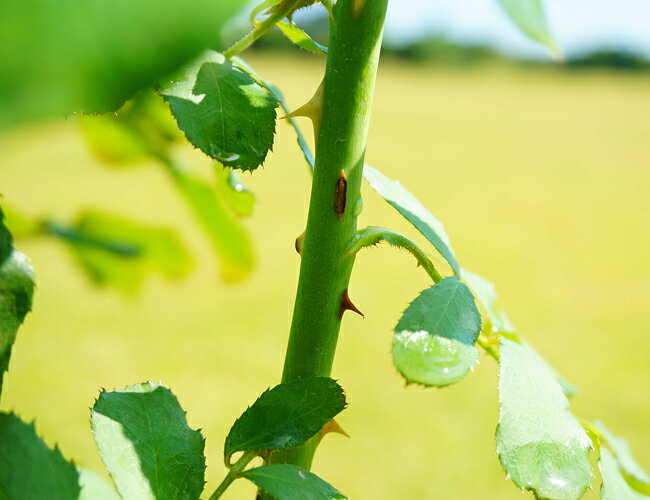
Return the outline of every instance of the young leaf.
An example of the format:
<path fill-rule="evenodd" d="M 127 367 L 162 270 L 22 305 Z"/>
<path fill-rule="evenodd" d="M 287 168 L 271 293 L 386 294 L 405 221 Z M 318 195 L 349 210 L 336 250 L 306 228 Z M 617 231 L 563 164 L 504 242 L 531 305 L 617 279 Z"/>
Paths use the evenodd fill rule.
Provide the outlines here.
<path fill-rule="evenodd" d="M 8 369 L 12 349 L 18 330 L 26 315 L 31 309 L 33 293 L 35 283 L 34 272 L 25 255 L 18 251 L 13 249 L 11 234 L 5 226 L 3 213 L 0 208 L 0 393 L 1 395 L 4 374 Z"/>
<path fill-rule="evenodd" d="M 120 500 L 119 496 L 111 484 L 102 477 L 94 472 L 88 469 L 78 467 L 77 470 L 79 474 L 79 483 L 81 488 L 81 492 L 78 500 Z"/>
<path fill-rule="evenodd" d="M 0 413 L 0 497 L 4 499 L 19 500 L 78 500 L 80 490 L 78 473 L 74 465 L 66 460 L 58 449 L 51 450 L 36 434 L 34 424 L 26 424 L 14 414 Z"/>
<path fill-rule="evenodd" d="M 396 367 L 408 382 L 441 387 L 457 382 L 467 374 L 477 362 L 478 354 L 474 346 L 481 329 L 481 319 L 472 295 L 468 288 L 455 277 L 448 277 L 421 293 L 406 310 L 395 328 L 393 343 L 393 360 Z"/>
<path fill-rule="evenodd" d="M 602 478 L 601 495 L 602 500 L 641 500 L 650 498 L 635 491 L 630 487 L 621 473 L 619 467 L 619 463 L 609 450 L 605 448 L 601 448 L 600 453 L 600 458 L 598 464 Z"/>
<path fill-rule="evenodd" d="M 205 443 L 200 431 L 193 430 L 187 425 L 185 413 L 174 395 L 166 388 L 158 384 L 146 383 L 128 387 L 124 390 L 109 392 L 102 391 L 91 412 L 91 425 L 96 443 L 103 461 L 124 500 L 171 500 L 198 500 L 204 485 L 205 459 L 203 452 Z"/>
<path fill-rule="evenodd" d="M 500 353 L 500 419 L 496 435 L 497 450 L 502 466 L 518 487 L 533 491 L 536 497 L 541 499 L 562 500 L 579 499 L 590 484 L 591 472 L 588 456 L 591 441 L 580 424 L 568 411 L 569 403 L 552 372 L 524 347 L 510 340 L 502 338 Z"/>
<path fill-rule="evenodd" d="M 520 345 L 528 351 L 528 355 L 535 359 L 537 363 L 546 367 L 553 375 L 561 387 L 563 392 L 567 398 L 574 396 L 578 391 L 578 389 L 567 381 L 547 360 L 543 357 L 525 340 L 520 338 Z"/>
<path fill-rule="evenodd" d="M 650 477 L 635 460 L 632 454 L 629 446 L 626 440 L 616 436 L 609 431 L 601 421 L 596 421 L 595 426 L 605 439 L 607 444 L 611 449 L 629 481 L 633 483 L 639 489 L 645 493 L 650 495 Z"/>
<path fill-rule="evenodd" d="M 241 476 L 251 481 L 262 490 L 278 500 L 333 500 L 346 499 L 346 497 L 329 484 L 314 474 L 295 465 L 283 464 L 275 464 L 256 468 L 243 472 Z"/>
<path fill-rule="evenodd" d="M 451 266 L 456 275 L 460 275 L 460 268 L 452 249 L 447 235 L 442 224 L 420 203 L 418 199 L 398 182 L 390 179 L 371 166 L 364 165 L 364 176 L 372 188 L 379 194 L 429 240 Z"/>
<path fill-rule="evenodd" d="M 178 188 L 184 196 L 199 222 L 206 232 L 220 260 L 221 266 L 221 277 L 228 282 L 238 282 L 247 277 L 253 268 L 254 264 L 253 246 L 250 237 L 241 222 L 231 213 L 222 197 L 218 196 L 217 190 L 190 172 L 186 171 L 175 165 L 169 165 L 171 173 Z"/>
<path fill-rule="evenodd" d="M 67 115 L 76 111 L 103 112 L 116 110 L 138 90 L 148 86 L 176 69 L 213 44 L 224 23 L 246 4 L 241 0 L 195 0 L 189 3 L 182 0 L 121 0 L 112 2 L 77 0 L 3 0 L 0 4 L 0 46 L 12 49 L 0 51 L 0 128 L 32 120 Z"/>
<path fill-rule="evenodd" d="M 545 45 L 554 53 L 558 53 L 559 49 L 549 30 L 542 0 L 497 0 L 504 10 L 521 31 L 532 39 Z"/>
<path fill-rule="evenodd" d="M 263 393 L 235 422 L 225 441 L 224 454 L 227 460 L 237 451 L 286 449 L 300 445 L 320 431 L 322 427 L 345 408 L 346 402 L 342 388 L 332 379 L 324 377 L 314 377 L 281 384 Z"/>
<path fill-rule="evenodd" d="M 190 258 L 176 235 L 167 229 L 147 226 L 116 216 L 90 212 L 81 215 L 72 228 L 49 222 L 44 227 L 51 234 L 64 240 L 89 276 L 99 285 L 113 285 L 126 292 L 136 291 L 147 272 L 158 272 L 170 278 L 181 277 L 190 267 Z"/>
<path fill-rule="evenodd" d="M 179 126 L 193 145 L 226 166 L 251 171 L 262 165 L 273 143 L 278 102 L 274 95 L 262 86 L 245 71 L 219 53 L 209 51 L 185 69 L 181 76 L 160 91 L 170 105 Z"/>
<path fill-rule="evenodd" d="M 316 53 L 327 54 L 327 48 L 313 40 L 310 36 L 293 23 L 288 23 L 280 21 L 277 25 L 284 35 L 294 44 L 310 52 Z"/>

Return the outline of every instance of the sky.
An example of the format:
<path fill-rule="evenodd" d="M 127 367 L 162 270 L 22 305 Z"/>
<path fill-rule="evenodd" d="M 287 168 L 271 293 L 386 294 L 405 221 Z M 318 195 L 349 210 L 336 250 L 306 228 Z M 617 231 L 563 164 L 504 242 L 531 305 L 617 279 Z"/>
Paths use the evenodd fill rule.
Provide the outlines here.
<path fill-rule="evenodd" d="M 509 54 L 533 58 L 546 56 L 544 49 L 529 41 L 514 27 L 501 10 L 496 0 L 391 0 L 389 4 L 386 32 L 386 39 L 391 42 L 399 42 L 429 34 L 439 34 L 460 42 L 487 44 Z M 650 0 L 545 0 L 548 21 L 556 39 L 569 57 L 604 48 L 629 50 L 650 57 Z"/>
<path fill-rule="evenodd" d="M 492 46 L 503 53 L 524 58 L 548 58 L 545 49 L 524 37 L 502 12 L 497 0 L 390 0 L 385 39 L 391 43 L 403 43 L 427 35 L 441 35 L 454 41 Z M 601 49 L 627 50 L 650 58 L 650 0 L 545 0 L 548 21 L 552 31 L 567 57 L 575 56 Z M 318 13 L 313 10 L 304 13 L 308 16 Z"/>

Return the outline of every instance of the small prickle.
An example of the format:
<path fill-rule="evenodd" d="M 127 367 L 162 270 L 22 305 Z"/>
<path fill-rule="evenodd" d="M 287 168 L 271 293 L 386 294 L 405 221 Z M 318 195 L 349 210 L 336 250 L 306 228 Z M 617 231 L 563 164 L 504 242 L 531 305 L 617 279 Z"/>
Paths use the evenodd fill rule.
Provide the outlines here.
<path fill-rule="evenodd" d="M 356 313 L 365 318 L 365 316 L 352 302 L 349 297 L 348 291 L 349 290 L 345 289 L 342 296 L 339 313 L 339 320 L 341 320 L 345 311 L 350 310 Z"/>

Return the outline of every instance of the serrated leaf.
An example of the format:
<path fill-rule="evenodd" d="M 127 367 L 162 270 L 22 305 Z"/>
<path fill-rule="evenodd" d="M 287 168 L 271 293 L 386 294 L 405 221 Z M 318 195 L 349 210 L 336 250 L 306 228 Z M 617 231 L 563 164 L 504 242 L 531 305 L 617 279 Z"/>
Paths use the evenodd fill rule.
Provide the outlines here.
<path fill-rule="evenodd" d="M 180 128 L 192 144 L 214 159 L 229 167 L 250 171 L 254 170 L 262 164 L 273 145 L 275 127 L 277 100 L 274 95 L 262 86 L 245 71 L 219 53 L 208 51 L 184 70 L 180 76 L 160 91 L 168 102 Z"/>
<path fill-rule="evenodd" d="M 186 273 L 190 265 L 190 258 L 176 234 L 168 229 L 150 226 L 112 215 L 88 212 L 80 216 L 72 227 L 49 222 L 45 227 L 48 232 L 66 242 L 73 254 L 90 277 L 99 285 L 112 285 L 125 292 L 132 292 L 137 290 L 147 273 L 156 272 L 171 278 L 177 278 Z"/>
<path fill-rule="evenodd" d="M 251 481 L 262 490 L 278 500 L 340 500 L 348 498 L 329 484 L 314 474 L 295 465 L 283 464 L 276 464 L 256 468 L 243 472 L 241 476 Z"/>
<path fill-rule="evenodd" d="M 0 413 L 0 495 L 2 499 L 19 500 L 77 500 L 80 492 L 78 473 L 74 465 L 66 460 L 58 449 L 51 450 L 36 434 L 34 424 L 27 424 L 14 414 Z"/>
<path fill-rule="evenodd" d="M 510 18 L 522 32 L 534 40 L 547 46 L 552 52 L 557 53 L 559 49 L 550 32 L 548 25 L 542 0 L 498 0 L 498 2 Z"/>
<path fill-rule="evenodd" d="M 319 432 L 321 428 L 345 408 L 346 402 L 342 388 L 332 379 L 324 377 L 312 377 L 281 384 L 264 392 L 235 422 L 226 439 L 224 449 L 224 455 L 228 461 L 232 454 L 239 451 L 260 450 L 275 450 L 295 447 L 305 442 Z"/>
<path fill-rule="evenodd" d="M 176 185 L 186 199 L 197 219 L 205 231 L 219 258 L 221 266 L 221 277 L 228 282 L 237 282 L 247 278 L 254 266 L 253 246 L 249 235 L 245 228 L 229 209 L 225 200 L 217 194 L 217 190 L 189 171 L 174 167 L 172 172 Z"/>
<path fill-rule="evenodd" d="M 246 4 L 241 0 L 196 0 L 189 3 L 182 0 L 117 0 L 112 2 L 79 0 L 3 0 L 0 4 L 0 46 L 8 48 L 0 52 L 0 129 L 33 120 L 67 115 L 76 111 L 103 112 L 116 110 L 138 90 L 152 84 L 195 57 L 203 50 L 214 45 L 223 24 Z"/>
<path fill-rule="evenodd" d="M 528 350 L 528 354 L 532 357 L 534 357 L 537 363 L 545 366 L 553 375 L 561 387 L 563 392 L 567 398 L 574 396 L 578 391 L 578 389 L 567 381 L 546 359 L 542 356 L 525 340 L 520 338 L 521 346 Z"/>
<path fill-rule="evenodd" d="M 628 443 L 625 439 L 618 437 L 611 433 L 607 427 L 601 421 L 596 421 L 595 426 L 602 435 L 611 449 L 625 474 L 631 482 L 635 483 L 635 486 L 646 494 L 650 494 L 650 477 L 643 469 L 634 458 L 631 451 Z"/>
<path fill-rule="evenodd" d="M 473 367 L 477 362 L 478 354 L 474 346 L 481 329 L 481 318 L 469 289 L 455 277 L 448 277 L 422 292 L 409 306 L 396 326 L 393 341 L 393 361 L 396 367 L 409 383 L 417 383 L 427 386 L 445 386 L 461 380 Z"/>
<path fill-rule="evenodd" d="M 540 499 L 563 500 L 579 499 L 591 482 L 591 470 L 588 457 L 591 441 L 580 424 L 569 412 L 569 403 L 553 373 L 524 347 L 510 340 L 501 338 L 499 394 L 500 398 L 500 419 L 496 434 L 497 452 L 503 468 L 517 486 L 530 490 Z"/>
<path fill-rule="evenodd" d="M 124 500 L 197 500 L 203 490 L 205 469 L 204 440 L 199 430 L 193 430 L 187 425 L 185 413 L 172 392 L 159 384 L 144 383 L 128 387 L 124 390 L 101 393 L 91 412 L 91 424 L 95 440 L 104 463 Z"/>
<path fill-rule="evenodd" d="M 605 448 L 601 448 L 600 453 L 600 458 L 598 464 L 602 478 L 601 495 L 602 500 L 641 500 L 650 498 L 637 492 L 629 486 L 619 468 L 619 463 L 615 457 Z"/>
<path fill-rule="evenodd" d="M 452 249 L 447 235 L 442 224 L 422 205 L 418 199 L 398 182 L 390 179 L 374 168 L 369 165 L 364 165 L 364 176 L 372 188 L 423 234 L 445 259 L 453 269 L 456 275 L 460 275 L 460 268 Z"/>
<path fill-rule="evenodd" d="M 110 483 L 102 477 L 94 472 L 88 469 L 78 467 L 77 469 L 79 474 L 79 483 L 81 488 L 81 492 L 78 500 L 120 500 L 120 497 Z"/>
<path fill-rule="evenodd" d="M 318 43 L 314 40 L 306 33 L 293 23 L 288 23 L 280 21 L 277 25 L 283 34 L 293 43 L 299 47 L 313 53 L 327 54 L 327 47 L 324 46 Z"/>
<path fill-rule="evenodd" d="M 26 256 L 13 248 L 11 234 L 5 226 L 3 213 L 0 208 L 0 395 L 2 391 L 4 373 L 8 370 L 12 347 L 15 341 L 18 329 L 22 323 L 26 315 L 31 309 L 35 281 L 34 272 Z"/>

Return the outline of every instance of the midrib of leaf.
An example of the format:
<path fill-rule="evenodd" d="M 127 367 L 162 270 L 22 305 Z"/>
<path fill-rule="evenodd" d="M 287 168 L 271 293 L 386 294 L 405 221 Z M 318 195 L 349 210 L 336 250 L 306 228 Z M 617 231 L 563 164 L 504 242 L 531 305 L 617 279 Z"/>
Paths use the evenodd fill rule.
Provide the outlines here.
<path fill-rule="evenodd" d="M 219 114 L 221 119 L 222 127 L 222 135 L 225 141 L 226 134 L 225 129 L 224 109 L 223 105 L 223 101 L 221 91 L 219 84 L 219 79 L 213 63 L 206 63 L 209 65 L 209 69 L 213 76 L 219 102 Z"/>
<path fill-rule="evenodd" d="M 448 302 L 445 305 L 443 311 L 440 315 L 433 328 L 433 329 L 437 330 L 440 325 L 440 323 L 447 314 L 447 309 L 448 311 L 449 306 L 453 300 L 456 293 L 461 282 L 457 281 L 455 283 L 455 287 L 450 295 Z M 434 332 L 431 332 L 435 335 L 439 335 Z"/>

